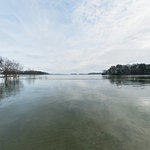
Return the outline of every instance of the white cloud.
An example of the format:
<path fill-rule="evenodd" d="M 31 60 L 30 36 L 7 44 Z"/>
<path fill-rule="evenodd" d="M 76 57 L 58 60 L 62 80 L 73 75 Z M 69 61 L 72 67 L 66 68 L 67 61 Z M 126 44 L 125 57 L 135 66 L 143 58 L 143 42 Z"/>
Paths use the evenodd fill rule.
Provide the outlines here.
<path fill-rule="evenodd" d="M 144 62 L 149 63 L 148 59 L 150 55 L 150 1 L 148 0 L 86 0 L 78 1 L 74 0 L 70 1 L 62 0 L 57 1 L 37 0 L 8 1 L 9 7 L 0 11 L 0 41 L 0 51 L 3 56 L 16 59 L 25 65 L 25 66 L 43 70 L 49 70 L 49 72 L 81 72 L 100 71 L 110 65 L 121 63 L 129 63 Z"/>

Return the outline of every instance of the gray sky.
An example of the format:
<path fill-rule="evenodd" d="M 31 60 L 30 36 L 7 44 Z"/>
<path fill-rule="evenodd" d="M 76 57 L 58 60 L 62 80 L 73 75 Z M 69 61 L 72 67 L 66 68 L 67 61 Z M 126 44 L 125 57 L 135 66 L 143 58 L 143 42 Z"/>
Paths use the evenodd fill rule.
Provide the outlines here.
<path fill-rule="evenodd" d="M 120 64 L 139 63 L 150 63 L 150 0 L 0 0 L 0 56 L 16 60 L 25 66 L 25 68 L 29 68 L 51 72 L 67 73 L 74 72 L 86 72 L 101 71 L 112 65 Z"/>

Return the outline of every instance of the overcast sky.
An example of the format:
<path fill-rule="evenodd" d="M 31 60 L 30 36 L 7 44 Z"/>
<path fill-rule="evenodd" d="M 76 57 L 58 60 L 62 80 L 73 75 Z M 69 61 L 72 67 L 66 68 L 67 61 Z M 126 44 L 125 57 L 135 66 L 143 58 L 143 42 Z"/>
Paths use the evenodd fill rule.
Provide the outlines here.
<path fill-rule="evenodd" d="M 27 68 L 36 69 L 51 72 L 60 73 L 101 71 L 112 65 L 120 64 L 139 63 L 143 62 L 146 63 L 150 63 L 150 0 L 0 0 L 0 56 L 15 60 L 23 64 Z"/>

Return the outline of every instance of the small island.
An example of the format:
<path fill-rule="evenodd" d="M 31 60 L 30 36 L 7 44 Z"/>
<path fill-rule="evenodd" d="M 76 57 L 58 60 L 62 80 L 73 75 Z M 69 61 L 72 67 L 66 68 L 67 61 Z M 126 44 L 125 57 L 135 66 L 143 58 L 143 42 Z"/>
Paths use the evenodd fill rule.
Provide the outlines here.
<path fill-rule="evenodd" d="M 150 75 L 150 64 L 146 64 L 142 63 L 140 64 L 136 64 L 128 65 L 130 64 L 126 65 L 121 65 L 119 64 L 115 66 L 111 66 L 108 70 L 104 70 L 102 74 L 103 75 Z"/>

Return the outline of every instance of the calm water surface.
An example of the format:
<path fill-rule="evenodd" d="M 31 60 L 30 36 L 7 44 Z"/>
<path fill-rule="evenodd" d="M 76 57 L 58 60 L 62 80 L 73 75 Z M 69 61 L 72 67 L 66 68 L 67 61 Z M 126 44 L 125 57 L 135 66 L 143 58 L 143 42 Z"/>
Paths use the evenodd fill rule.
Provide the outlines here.
<path fill-rule="evenodd" d="M 6 82 L 1 79 L 0 84 L 0 150 L 150 150 L 150 76 L 130 76 L 120 77 L 82 76 L 39 76 L 37 77 L 23 77 L 19 80 L 9 80 Z"/>

